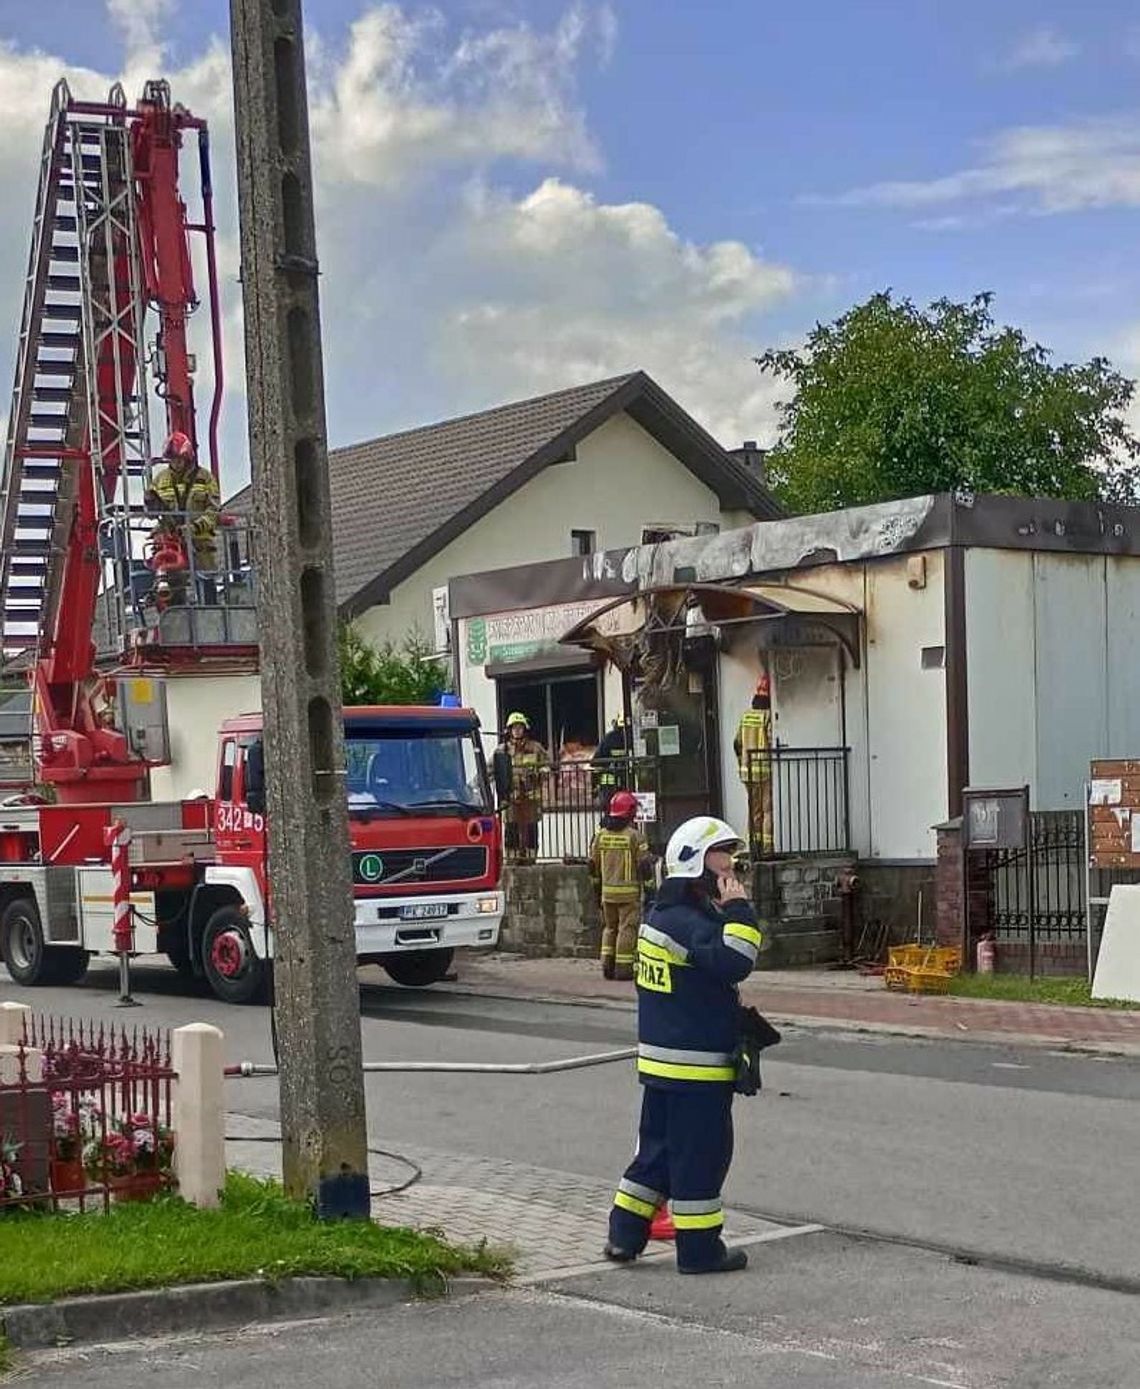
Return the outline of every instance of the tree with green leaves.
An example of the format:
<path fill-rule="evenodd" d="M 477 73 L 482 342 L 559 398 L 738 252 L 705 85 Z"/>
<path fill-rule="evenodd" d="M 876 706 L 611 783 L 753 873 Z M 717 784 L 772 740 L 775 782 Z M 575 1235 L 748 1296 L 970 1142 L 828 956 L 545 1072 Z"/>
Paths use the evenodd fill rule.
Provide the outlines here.
<path fill-rule="evenodd" d="M 447 687 L 446 667 L 435 659 L 427 642 L 416 632 L 410 633 L 399 650 L 390 641 L 377 646 L 368 642 L 353 624 L 343 624 L 339 633 L 342 697 L 345 706 L 374 705 L 435 705 Z"/>
<path fill-rule="evenodd" d="M 955 489 L 1085 500 L 1131 501 L 1138 496 L 1134 463 L 1140 444 L 1123 419 L 1136 385 L 1099 356 L 1081 365 L 1052 363 L 1049 352 L 1017 329 L 994 324 L 989 293 L 965 303 L 941 299 L 923 309 L 886 291 L 851 309 L 833 323 L 815 327 L 801 350 L 772 350 L 755 359 L 762 371 L 792 384 L 795 394 L 782 405 L 780 439 L 766 459 L 770 486 L 791 513 L 802 514 Z"/>

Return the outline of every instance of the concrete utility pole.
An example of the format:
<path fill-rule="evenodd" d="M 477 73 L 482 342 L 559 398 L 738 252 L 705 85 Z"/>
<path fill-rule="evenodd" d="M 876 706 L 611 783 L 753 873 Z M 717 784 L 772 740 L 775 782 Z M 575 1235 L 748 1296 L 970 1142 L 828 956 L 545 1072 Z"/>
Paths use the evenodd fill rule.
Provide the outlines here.
<path fill-rule="evenodd" d="M 252 458 L 265 753 L 285 1184 L 290 1195 L 312 1197 L 322 1217 L 367 1217 L 370 1208 L 358 992 L 343 745 L 312 179 L 300 0 L 231 0 L 250 449 Z"/>

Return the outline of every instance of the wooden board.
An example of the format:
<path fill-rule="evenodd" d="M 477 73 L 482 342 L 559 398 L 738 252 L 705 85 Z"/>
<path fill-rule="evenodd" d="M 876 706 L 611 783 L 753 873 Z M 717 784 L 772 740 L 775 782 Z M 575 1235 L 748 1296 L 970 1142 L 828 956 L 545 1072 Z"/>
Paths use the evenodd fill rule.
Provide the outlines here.
<path fill-rule="evenodd" d="M 1140 759 L 1099 759 L 1092 762 L 1090 779 L 1092 783 L 1091 802 L 1089 809 L 1089 849 L 1090 865 L 1095 868 L 1140 869 L 1140 850 L 1134 849 L 1134 820 L 1140 829 Z"/>

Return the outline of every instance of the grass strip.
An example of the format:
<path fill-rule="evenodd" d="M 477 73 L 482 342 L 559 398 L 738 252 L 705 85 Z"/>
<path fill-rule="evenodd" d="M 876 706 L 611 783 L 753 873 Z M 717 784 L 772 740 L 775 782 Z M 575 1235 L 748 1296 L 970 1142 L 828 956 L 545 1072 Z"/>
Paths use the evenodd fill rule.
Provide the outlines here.
<path fill-rule="evenodd" d="M 452 1246 L 435 1234 L 354 1221 L 318 1222 L 307 1204 L 286 1198 L 278 1183 L 230 1172 L 219 1209 L 201 1210 L 173 1197 L 115 1206 L 107 1213 L 68 1214 L 15 1210 L 0 1216 L 0 1304 L 43 1302 L 74 1295 L 118 1292 L 182 1284 L 257 1277 L 277 1282 L 295 1275 L 407 1279 L 422 1293 L 441 1292 L 452 1275 L 475 1274 L 501 1279 L 511 1272 L 507 1254 L 484 1246 Z"/>
<path fill-rule="evenodd" d="M 1010 974 L 960 974 L 954 978 L 949 990 L 950 994 L 960 997 L 1128 1010 L 1137 1010 L 1140 1005 L 1130 1001 L 1092 998 L 1090 985 L 1084 976 L 1041 977 L 1031 981 L 1027 976 Z"/>

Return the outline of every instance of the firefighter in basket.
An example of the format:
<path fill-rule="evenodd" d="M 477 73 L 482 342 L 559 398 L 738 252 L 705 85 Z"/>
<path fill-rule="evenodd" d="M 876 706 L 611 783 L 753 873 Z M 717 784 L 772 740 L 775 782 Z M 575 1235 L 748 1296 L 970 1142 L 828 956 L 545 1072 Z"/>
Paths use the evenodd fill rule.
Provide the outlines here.
<path fill-rule="evenodd" d="M 186 547 L 189 540 L 200 601 L 207 603 L 215 601 L 215 576 L 218 566 L 218 535 L 220 496 L 217 481 L 209 471 L 198 466 L 192 441 L 184 432 L 174 431 L 165 444 L 162 465 L 153 475 L 144 499 L 148 512 L 159 517 L 152 537 L 154 552 L 151 563 L 157 578 L 156 592 L 161 606 L 186 603 L 189 560 Z"/>

